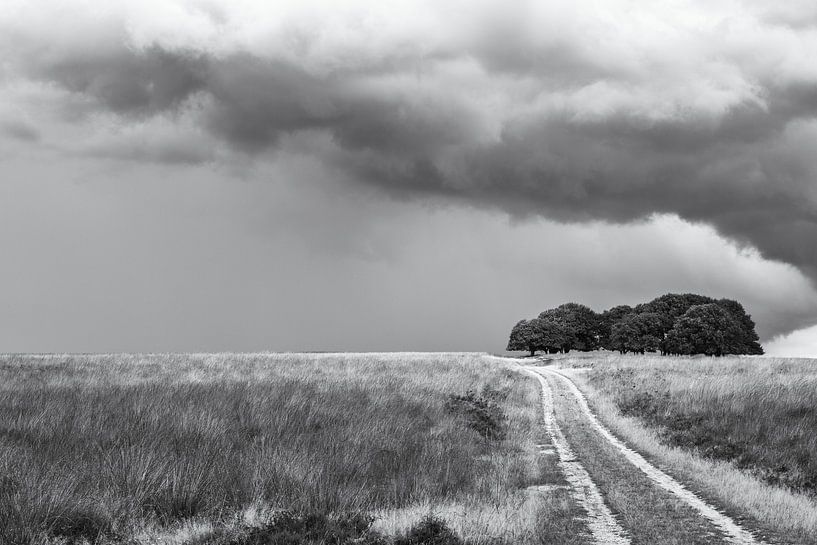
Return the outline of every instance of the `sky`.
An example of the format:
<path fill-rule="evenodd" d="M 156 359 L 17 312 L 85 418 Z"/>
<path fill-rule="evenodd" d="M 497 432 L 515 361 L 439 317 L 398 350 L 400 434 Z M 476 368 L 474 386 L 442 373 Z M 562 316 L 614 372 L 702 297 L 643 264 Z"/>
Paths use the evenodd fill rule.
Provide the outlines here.
<path fill-rule="evenodd" d="M 636 304 L 671 291 L 739 299 L 753 317 L 769 354 L 817 357 L 817 68 L 817 3 L 791 0 L 780 6 L 758 0 L 589 1 L 423 0 L 400 1 L 118 0 L 2 0 L 0 15 L 0 352 L 51 352 L 325 350 L 503 350 L 512 324 L 566 301 L 583 302 L 598 311 L 619 304 Z"/>

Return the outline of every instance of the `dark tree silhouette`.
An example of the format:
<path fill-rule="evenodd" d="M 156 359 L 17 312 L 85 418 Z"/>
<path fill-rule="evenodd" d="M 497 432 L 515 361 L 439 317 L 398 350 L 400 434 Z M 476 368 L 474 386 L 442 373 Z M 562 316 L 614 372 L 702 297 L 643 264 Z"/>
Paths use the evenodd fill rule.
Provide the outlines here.
<path fill-rule="evenodd" d="M 604 348 L 610 350 L 616 350 L 611 343 L 611 331 L 612 325 L 619 321 L 626 316 L 633 313 L 633 308 L 627 305 L 620 305 L 604 311 L 599 317 L 598 324 L 599 345 Z"/>
<path fill-rule="evenodd" d="M 521 350 L 529 351 L 531 356 L 535 355 L 536 351 L 544 350 L 550 353 L 564 351 L 572 337 L 569 329 L 561 321 L 548 317 L 520 321 L 513 327 L 506 350 L 510 351 Z"/>
<path fill-rule="evenodd" d="M 549 316 L 537 318 L 537 326 L 540 332 L 541 348 L 551 354 L 559 352 L 569 352 L 575 341 L 575 334 L 568 324 L 562 320 Z"/>
<path fill-rule="evenodd" d="M 567 329 L 568 340 L 561 348 L 567 351 L 574 349 L 585 351 L 597 349 L 599 336 L 598 332 L 599 316 L 587 306 L 575 303 L 565 303 L 554 309 L 550 309 L 540 313 L 539 319 L 550 320 L 554 321 Z"/>
<path fill-rule="evenodd" d="M 705 296 L 690 293 L 682 294 L 674 294 L 670 293 L 656 298 L 647 303 L 637 305 L 634 310 L 637 313 L 655 313 L 661 316 L 662 321 L 662 325 L 661 338 L 671 329 L 678 318 L 683 315 L 693 306 L 706 304 L 716 302 L 712 298 Z"/>
<path fill-rule="evenodd" d="M 533 356 L 537 350 L 541 350 L 540 344 L 536 334 L 536 329 L 533 324 L 534 320 L 520 320 L 512 329 L 506 350 L 511 351 L 525 350 L 530 351 L 530 355 Z"/>
<path fill-rule="evenodd" d="M 739 323 L 742 332 L 741 339 L 741 353 L 755 355 L 761 355 L 765 352 L 759 342 L 759 338 L 755 330 L 755 323 L 747 313 L 742 305 L 738 301 L 727 299 L 721 299 L 716 302 L 731 314 L 734 319 Z"/>
<path fill-rule="evenodd" d="M 657 313 L 642 313 L 638 314 L 628 314 L 611 326 L 610 344 L 612 348 L 623 354 L 629 352 L 642 354 L 648 351 L 654 351 L 658 350 L 663 339 L 663 317 Z"/>
<path fill-rule="evenodd" d="M 745 347 L 743 343 L 745 333 L 739 322 L 723 307 L 716 302 L 692 307 L 676 321 L 663 343 L 663 352 L 675 355 L 705 354 L 715 356 L 745 353 Z"/>

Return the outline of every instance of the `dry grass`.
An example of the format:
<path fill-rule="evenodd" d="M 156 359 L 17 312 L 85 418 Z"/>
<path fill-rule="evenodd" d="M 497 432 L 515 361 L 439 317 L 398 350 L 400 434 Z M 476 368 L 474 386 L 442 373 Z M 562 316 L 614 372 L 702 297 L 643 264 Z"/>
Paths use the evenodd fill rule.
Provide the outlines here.
<path fill-rule="evenodd" d="M 507 362 L 479 354 L 223 354 L 201 355 L 0 356 L 0 543 L 38 544 L 85 536 L 89 541 L 140 543 L 222 543 L 207 537 L 268 522 L 278 509 L 323 513 L 371 513 L 379 517 L 374 528 L 385 534 L 398 534 L 423 513 L 438 512 L 463 538 L 474 542 L 541 542 L 542 525 L 574 532 L 572 507 L 557 495 L 530 499 L 524 487 L 542 482 L 536 446 L 540 439 L 537 385 L 512 371 Z M 465 418 L 445 408 L 450 396 L 488 386 L 499 395 L 506 420 L 503 440 L 488 440 L 471 428 Z M 552 542 L 568 542 L 568 536 L 556 537 Z"/>
<path fill-rule="evenodd" d="M 817 459 L 817 364 L 812 360 L 747 357 L 719 358 L 679 358 L 648 356 L 622 356 L 602 353 L 557 358 L 553 363 L 575 369 L 570 373 L 588 396 L 601 418 L 623 438 L 736 515 L 749 515 L 759 529 L 767 528 L 793 542 L 814 543 L 817 539 L 817 504 L 812 483 Z"/>

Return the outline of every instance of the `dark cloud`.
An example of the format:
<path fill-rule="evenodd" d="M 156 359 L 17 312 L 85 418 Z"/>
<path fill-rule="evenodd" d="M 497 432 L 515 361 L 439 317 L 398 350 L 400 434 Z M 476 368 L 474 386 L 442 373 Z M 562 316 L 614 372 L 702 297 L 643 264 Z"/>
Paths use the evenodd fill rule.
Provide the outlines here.
<path fill-rule="evenodd" d="M 204 88 L 207 71 L 207 61 L 202 55 L 190 52 L 172 52 L 159 47 L 152 47 L 138 51 L 127 47 L 125 43 L 117 43 L 89 54 L 84 52 L 80 55 L 50 55 L 44 59 L 27 59 L 32 76 L 55 83 L 69 91 L 86 95 L 117 114 L 128 115 L 148 115 L 157 114 L 175 108 L 194 93 Z"/>
<path fill-rule="evenodd" d="M 471 115 L 459 102 L 448 97 L 436 97 L 437 103 L 418 104 L 408 91 L 397 88 L 388 90 L 372 88 L 336 75 L 318 76 L 290 63 L 268 61 L 244 54 L 209 62 L 210 70 L 206 88 L 212 102 L 204 118 L 208 128 L 234 146 L 244 151 L 259 152 L 275 145 L 281 136 L 301 131 L 326 131 L 342 149 L 354 151 L 368 150 L 400 156 L 430 158 L 443 147 L 460 145 L 467 137 Z"/>
<path fill-rule="evenodd" d="M 265 61 L 244 53 L 216 63 L 211 63 L 207 87 L 213 102 L 204 120 L 210 130 L 236 147 L 249 152 L 256 152 L 264 150 L 275 144 L 281 135 L 301 130 L 325 128 L 338 122 L 341 114 L 337 92 L 332 83 L 322 81 L 299 68 L 285 63 Z"/>

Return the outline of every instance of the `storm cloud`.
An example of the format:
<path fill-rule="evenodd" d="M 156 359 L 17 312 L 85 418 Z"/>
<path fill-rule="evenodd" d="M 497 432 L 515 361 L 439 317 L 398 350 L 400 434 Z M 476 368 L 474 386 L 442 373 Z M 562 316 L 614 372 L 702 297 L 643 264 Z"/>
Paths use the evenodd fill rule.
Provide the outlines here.
<path fill-rule="evenodd" d="M 661 212 L 714 225 L 721 233 L 759 249 L 764 256 L 792 263 L 817 279 L 817 161 L 810 145 L 817 135 L 817 74 L 809 52 L 817 49 L 817 35 L 809 24 L 799 25 L 792 13 L 768 13 L 754 3 L 690 3 L 682 14 L 677 3 L 630 10 L 628 2 L 508 3 L 425 3 L 401 25 L 406 6 L 387 3 L 373 15 L 359 7 L 323 10 L 286 6 L 251 40 L 241 43 L 233 39 L 246 12 L 207 13 L 205 3 L 188 2 L 183 8 L 199 13 L 214 41 L 208 44 L 195 35 L 168 35 L 150 27 L 140 29 L 126 9 L 112 11 L 108 18 L 77 21 L 80 40 L 68 35 L 44 48 L 42 36 L 18 21 L 4 32 L 14 70 L 21 75 L 54 84 L 120 116 L 153 116 L 193 107 L 200 126 L 233 149 L 252 154 L 271 153 L 285 136 L 310 134 L 309 151 L 348 175 L 400 194 L 435 193 L 520 214 L 538 214 L 561 221 L 631 221 Z"/>
<path fill-rule="evenodd" d="M 329 2 L 237 2 L 228 4 L 191 0 L 178 2 L 110 3 L 92 12 L 75 3 L 12 2 L 0 12 L 3 81 L 47 88 L 52 100 L 87 127 L 128 125 L 116 140 L 91 134 L 77 152 L 119 159 L 189 164 L 274 157 L 283 151 L 313 158 L 342 184 L 369 186 L 400 199 L 438 200 L 505 212 L 516 218 L 542 217 L 555 222 L 628 224 L 664 214 L 707 225 L 742 246 L 757 249 L 764 258 L 789 263 L 817 282 L 817 63 L 817 13 L 808 2 L 772 9 L 765 2 L 722 0 L 713 2 L 525 1 L 333 3 Z M 49 138 L 45 130 L 5 124 L 4 131 L 19 139 Z"/>

